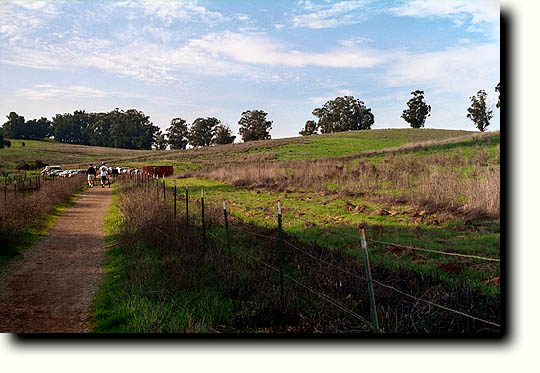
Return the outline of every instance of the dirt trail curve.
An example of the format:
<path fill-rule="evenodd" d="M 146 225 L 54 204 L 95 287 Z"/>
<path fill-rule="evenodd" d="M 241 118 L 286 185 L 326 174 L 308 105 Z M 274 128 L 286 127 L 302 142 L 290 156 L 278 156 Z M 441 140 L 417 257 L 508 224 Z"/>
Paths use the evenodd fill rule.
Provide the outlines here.
<path fill-rule="evenodd" d="M 104 256 L 104 242 L 103 221 L 112 199 L 111 189 L 98 187 L 87 190 L 79 197 L 74 205 L 63 212 L 49 232 L 48 236 L 42 239 L 31 248 L 24 251 L 22 257 L 9 264 L 0 275 L 0 332 L 25 333 L 89 332 L 88 317 L 92 298 L 97 288 Z"/>

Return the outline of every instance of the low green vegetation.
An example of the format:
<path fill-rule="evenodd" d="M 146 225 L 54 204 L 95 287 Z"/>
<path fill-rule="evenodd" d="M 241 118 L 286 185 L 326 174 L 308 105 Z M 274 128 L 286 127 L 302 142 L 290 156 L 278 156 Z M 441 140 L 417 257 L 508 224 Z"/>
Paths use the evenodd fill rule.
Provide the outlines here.
<path fill-rule="evenodd" d="M 210 332 L 208 327 L 230 319 L 232 305 L 224 299 L 222 285 L 208 273 L 200 278 L 192 278 L 191 281 L 204 283 L 204 291 L 195 291 L 188 289 L 174 287 L 167 276 L 168 264 L 161 255 L 161 251 L 139 235 L 136 241 L 124 242 L 126 235 L 123 216 L 119 206 L 119 195 L 115 187 L 113 202 L 104 223 L 107 243 L 112 246 L 107 253 L 107 260 L 105 266 L 106 274 L 95 297 L 92 314 L 92 331 L 99 333 L 148 333 L 171 332 Z M 169 257 L 168 261 L 180 260 L 179 258 Z"/>
<path fill-rule="evenodd" d="M 461 243 L 459 253 L 497 256 L 495 237 L 489 234 L 476 236 L 468 233 L 457 239 L 452 224 L 436 229 L 421 225 L 420 230 L 408 228 L 389 215 L 373 216 L 369 212 L 379 207 L 370 203 L 367 210 L 358 215 L 343 209 L 342 200 L 335 199 L 325 204 L 324 195 L 309 201 L 295 193 L 275 194 L 233 187 L 225 183 L 200 179 L 176 179 L 178 196 L 177 221 L 173 217 L 171 188 L 165 188 L 166 204 L 163 203 L 162 181 L 150 180 L 136 188 L 124 185 L 118 194 L 106 222 L 109 246 L 107 274 L 96 299 L 93 311 L 94 332 L 194 332 L 198 333 L 275 332 L 370 332 L 369 325 L 341 311 L 295 283 L 300 282 L 335 299 L 353 312 L 369 319 L 366 284 L 350 274 L 362 277 L 363 265 L 359 250 L 357 222 L 368 222 L 367 236 L 445 250 Z M 498 291 L 496 286 L 484 283 L 484 276 L 498 273 L 494 268 L 472 268 L 479 263 L 428 253 L 414 253 L 395 247 L 379 246 L 369 243 L 372 270 L 376 279 L 418 297 L 431 293 L 428 300 L 474 314 L 481 313 L 491 320 L 497 317 Z M 378 289 L 378 304 L 384 312 L 380 316 L 386 332 L 410 332 L 421 326 L 422 331 L 438 333 L 462 330 L 487 330 L 464 319 L 456 323 L 452 314 L 439 314 L 405 301 L 396 294 L 388 294 Z M 276 198 L 282 200 L 285 237 L 285 305 L 280 309 L 278 273 L 261 262 L 277 267 Z M 227 200 L 231 238 L 230 255 L 225 243 L 221 200 Z M 205 188 L 206 244 L 202 241 L 200 190 Z M 186 231 L 184 196 L 185 185 L 189 185 L 190 205 L 189 227 Z M 345 270 L 344 274 L 327 265 L 320 266 L 319 259 Z M 290 243 L 312 253 L 308 256 L 290 247 Z M 140 214 L 140 204 L 148 207 Z M 174 180 L 166 180 L 169 187 Z"/>
<path fill-rule="evenodd" d="M 420 130 L 416 129 L 384 129 L 380 130 L 341 132 L 322 135 L 310 136 L 307 143 L 293 144 L 286 145 L 276 149 L 276 159 L 316 159 L 345 156 L 367 151 L 372 151 L 401 146 L 410 143 L 418 143 L 428 141 L 436 141 L 456 137 L 464 136 L 472 134 L 473 132 L 465 131 L 425 129 Z"/>
<path fill-rule="evenodd" d="M 277 224 L 277 200 L 282 202 L 284 230 L 307 243 L 314 242 L 325 247 L 345 250 L 354 255 L 359 255 L 359 241 L 358 224 L 367 224 L 367 237 L 379 241 L 462 254 L 499 258 L 500 241 L 499 221 L 485 220 L 470 222 L 461 221 L 457 218 L 446 217 L 447 221 L 434 223 L 440 217 L 436 215 L 422 217 L 406 206 L 392 206 L 371 202 L 359 197 L 352 198 L 300 192 L 272 192 L 234 187 L 228 184 L 210 180 L 189 178 L 177 180 L 177 190 L 182 194 L 180 198 L 182 203 L 177 206 L 179 213 L 183 215 L 185 207 L 182 199 L 187 185 L 193 199 L 191 206 L 195 209 L 195 200 L 200 199 L 200 190 L 204 189 L 206 203 L 210 206 L 220 206 L 222 201 L 226 201 L 231 214 L 242 220 L 262 227 L 275 228 Z M 467 259 L 438 254 L 410 251 L 384 244 L 370 243 L 371 262 L 375 264 L 382 264 L 391 268 L 406 268 L 437 277 L 450 284 L 465 283 L 471 287 L 492 294 L 499 292 L 499 286 L 492 282 L 500 275 L 498 263 Z M 168 179 L 166 185 L 171 186 L 174 182 Z M 194 210 L 194 214 L 201 213 Z"/>

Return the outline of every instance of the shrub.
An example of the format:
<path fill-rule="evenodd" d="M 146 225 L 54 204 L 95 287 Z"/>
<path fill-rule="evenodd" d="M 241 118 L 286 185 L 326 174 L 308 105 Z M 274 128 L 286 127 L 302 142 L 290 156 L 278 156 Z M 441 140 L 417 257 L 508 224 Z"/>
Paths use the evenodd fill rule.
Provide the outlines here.
<path fill-rule="evenodd" d="M 49 164 L 44 162 L 40 160 L 34 160 L 36 161 L 30 163 L 26 162 L 21 162 L 16 165 L 16 169 L 21 170 L 32 170 L 39 169 L 43 168 Z"/>

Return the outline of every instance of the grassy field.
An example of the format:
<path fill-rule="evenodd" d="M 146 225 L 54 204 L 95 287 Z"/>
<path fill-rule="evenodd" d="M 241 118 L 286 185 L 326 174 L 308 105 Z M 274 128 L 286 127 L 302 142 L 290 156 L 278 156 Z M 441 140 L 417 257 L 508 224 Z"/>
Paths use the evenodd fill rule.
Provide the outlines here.
<path fill-rule="evenodd" d="M 145 165 L 174 165 L 175 173 L 180 174 L 186 172 L 212 168 L 228 165 L 260 164 L 273 161 L 287 160 L 320 159 L 351 156 L 364 152 L 375 152 L 390 148 L 435 141 L 448 141 L 465 137 L 478 136 L 477 132 L 424 129 L 420 130 L 408 129 L 387 130 L 353 131 L 345 133 L 337 133 L 303 137 L 268 140 L 184 150 L 178 150 L 157 152 L 152 155 L 129 159 L 129 164 L 138 167 Z"/>
<path fill-rule="evenodd" d="M 282 139 L 277 139 L 185 150 L 147 151 L 64 144 L 49 140 L 38 141 L 34 140 L 10 140 L 13 145 L 9 148 L 0 149 L 0 170 L 14 171 L 17 165 L 22 162 L 32 162 L 38 159 L 51 165 L 60 165 L 66 168 L 86 168 L 89 162 L 97 163 L 103 161 L 119 166 L 168 165 L 173 165 L 176 173 L 228 164 L 240 164 L 246 162 L 263 162 L 268 160 L 311 159 L 351 155 L 364 151 L 373 151 L 386 148 L 427 141 L 435 141 L 473 135 L 473 132 L 465 131 L 425 129 L 419 130 L 401 129 L 399 130 L 381 130 L 361 131 Z"/>
<path fill-rule="evenodd" d="M 166 205 L 163 204 L 163 188 L 154 181 L 134 198 L 127 192 L 115 210 L 117 234 L 111 241 L 122 241 L 122 246 L 111 249 L 111 271 L 95 311 L 95 331 L 196 332 L 365 332 L 371 329 L 294 286 L 294 281 L 286 278 L 287 296 L 285 309 L 275 307 L 279 303 L 276 274 L 267 268 L 240 259 L 244 255 L 276 265 L 276 203 L 281 200 L 285 240 L 301 250 L 301 254 L 289 245 L 285 251 L 286 273 L 331 297 L 369 319 L 365 285 L 348 276 L 341 277 L 330 267 L 324 268 L 312 258 L 324 258 L 328 263 L 354 274 L 363 272 L 358 226 L 365 223 L 372 269 L 376 280 L 419 298 L 499 322 L 500 270 L 500 220 L 499 216 L 500 136 L 496 133 L 451 140 L 454 136 L 438 139 L 421 137 L 421 144 L 396 141 L 377 145 L 370 135 L 356 133 L 300 138 L 295 145 L 288 140 L 266 145 L 242 144 L 242 152 L 235 144 L 219 157 L 218 148 L 177 152 L 185 155 L 177 168 L 184 175 L 166 179 Z M 409 302 L 383 288 L 376 289 L 382 322 L 387 332 L 466 333 L 489 330 L 484 325 L 453 317 L 451 313 Z M 231 229 L 232 263 L 223 258 L 225 235 L 221 204 L 227 202 Z M 201 247 L 200 193 L 204 188 L 208 243 Z M 190 230 L 181 230 L 185 220 L 184 192 L 187 185 L 190 197 Z M 175 183 L 178 191 L 178 226 L 172 223 L 172 188 Z M 145 199 L 156 209 L 141 215 L 138 207 Z M 403 134 L 417 135 L 415 131 L 397 131 L 382 137 L 395 140 Z M 320 155 L 335 141 L 341 152 L 331 152 L 331 156 Z M 377 183 L 359 182 L 358 171 L 366 181 L 378 173 Z M 303 149 L 291 155 L 289 149 Z M 320 315 L 332 315 L 330 322 Z M 193 253 L 206 252 L 202 258 Z M 403 181 L 404 174 L 414 176 Z M 151 157 L 147 162 L 159 162 Z M 181 271 L 189 274 L 178 277 Z"/>

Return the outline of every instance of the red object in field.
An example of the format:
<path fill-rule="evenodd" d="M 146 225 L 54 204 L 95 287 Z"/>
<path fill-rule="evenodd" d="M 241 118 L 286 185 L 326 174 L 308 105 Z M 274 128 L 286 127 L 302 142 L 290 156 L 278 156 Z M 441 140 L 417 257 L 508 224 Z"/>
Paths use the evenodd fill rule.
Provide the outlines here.
<path fill-rule="evenodd" d="M 173 175 L 173 166 L 143 166 L 142 169 L 142 173 L 154 176 L 162 177 L 165 176 L 169 176 Z"/>

